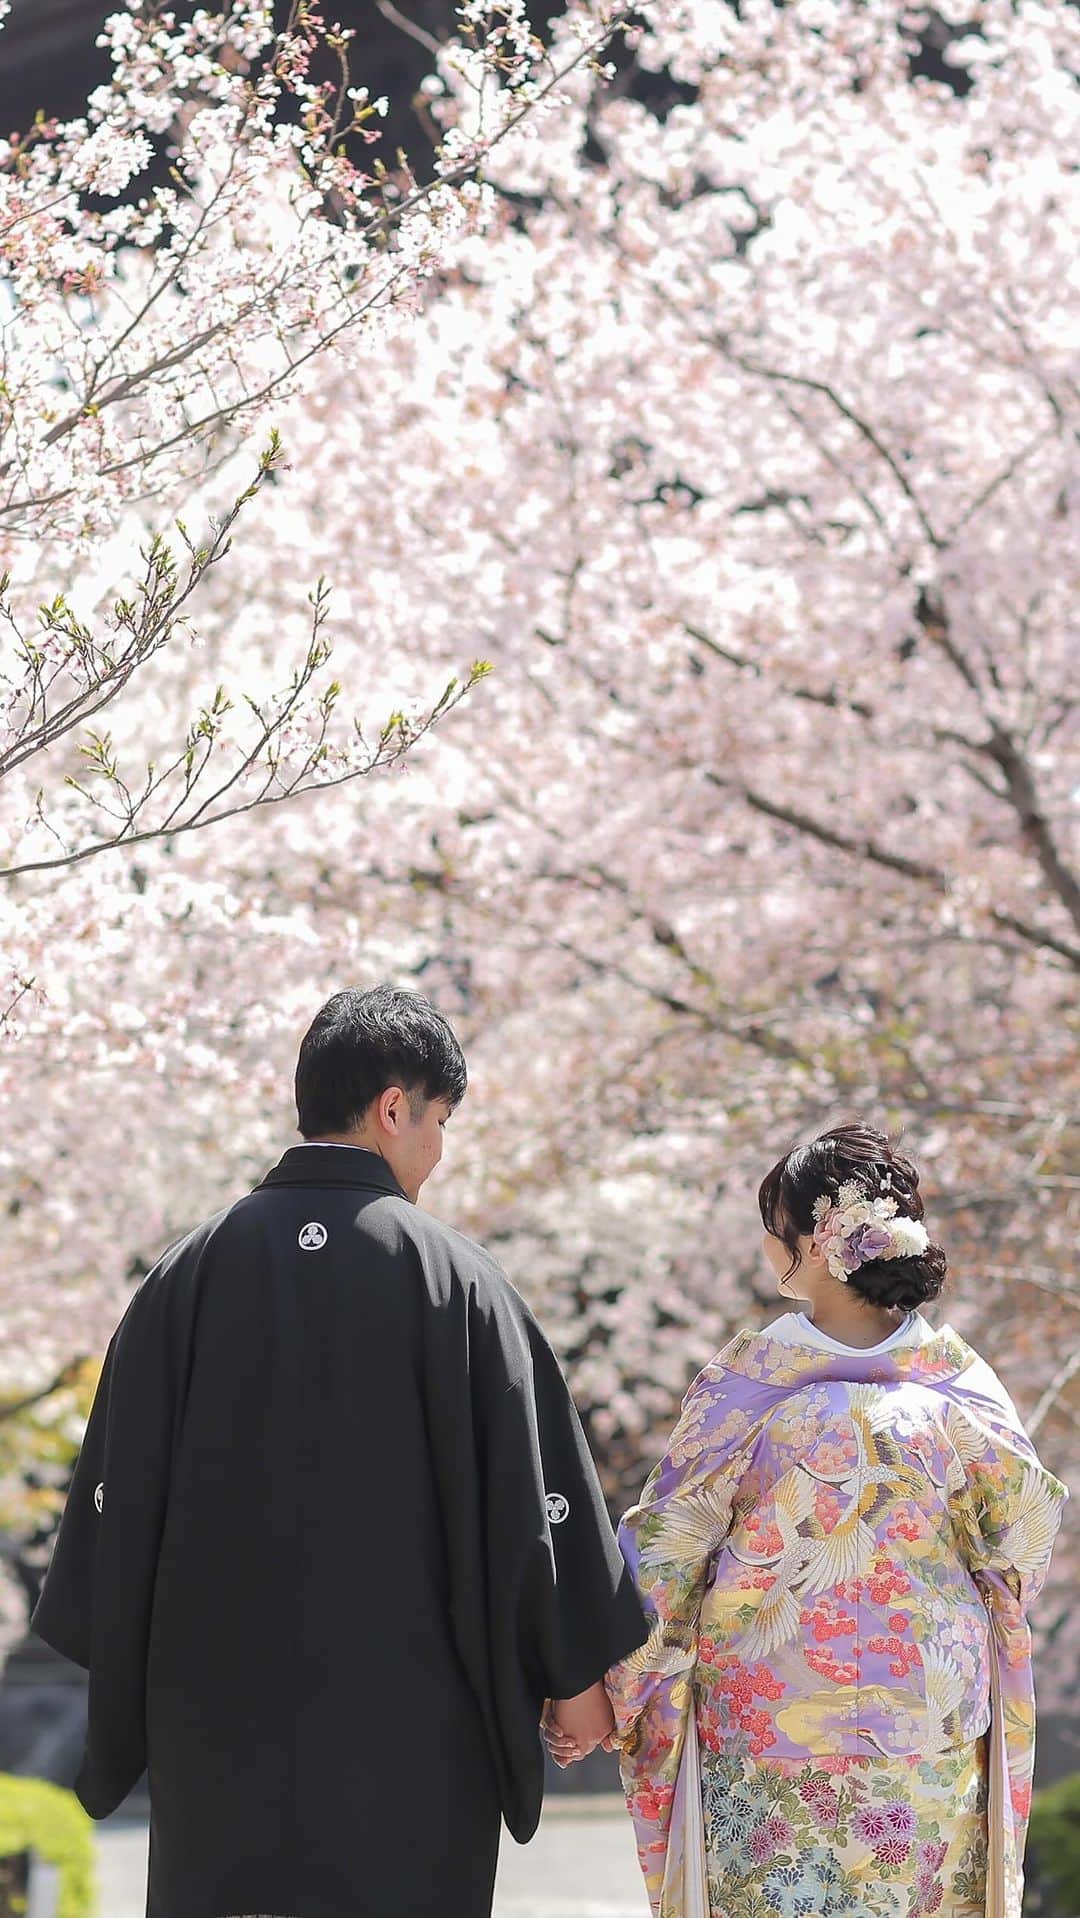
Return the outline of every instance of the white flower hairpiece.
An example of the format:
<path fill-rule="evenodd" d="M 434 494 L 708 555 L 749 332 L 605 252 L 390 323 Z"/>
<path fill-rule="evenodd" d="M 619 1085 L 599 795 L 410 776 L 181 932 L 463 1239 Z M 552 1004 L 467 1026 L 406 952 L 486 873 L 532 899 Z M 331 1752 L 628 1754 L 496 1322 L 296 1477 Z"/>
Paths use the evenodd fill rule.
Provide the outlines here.
<path fill-rule="evenodd" d="M 835 1200 L 824 1194 L 813 1205 L 815 1244 L 823 1254 L 830 1274 L 844 1284 L 848 1282 L 853 1272 L 869 1262 L 919 1255 L 927 1250 L 930 1238 L 922 1222 L 899 1214 L 897 1202 L 890 1194 L 871 1198 L 855 1180 L 841 1184 Z"/>

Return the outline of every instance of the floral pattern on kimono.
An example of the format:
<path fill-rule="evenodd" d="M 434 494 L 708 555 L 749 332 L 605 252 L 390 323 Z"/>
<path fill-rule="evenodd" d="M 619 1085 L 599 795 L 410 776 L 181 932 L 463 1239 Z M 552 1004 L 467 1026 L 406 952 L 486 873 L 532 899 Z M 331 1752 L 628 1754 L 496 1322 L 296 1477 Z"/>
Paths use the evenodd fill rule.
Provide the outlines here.
<path fill-rule="evenodd" d="M 608 1673 L 625 1787 L 650 1900 L 660 1910 L 674 1796 L 692 1700 L 704 1776 L 716 1760 L 776 1766 L 783 1774 L 822 1761 L 895 1761 L 900 1771 L 972 1748 L 991 1728 L 993 1687 L 1000 1671 L 1002 1708 L 994 1725 L 1006 1738 L 1010 1786 L 1005 1847 L 1006 1909 L 1017 1914 L 1035 1729 L 1026 1610 L 1045 1576 L 1065 1489 L 1041 1465 L 1001 1384 L 963 1340 L 948 1328 L 923 1345 L 867 1355 L 794 1347 L 762 1335 L 740 1334 L 693 1381 L 666 1454 L 620 1526 L 620 1542 L 653 1625 L 647 1643 Z"/>
<path fill-rule="evenodd" d="M 929 1760 L 850 1758 L 813 1761 L 758 1761 L 732 1754 L 707 1757 L 703 1769 L 704 1818 L 708 1834 L 707 1885 L 710 1911 L 725 1918 L 984 1918 L 987 1851 L 987 1752 L 982 1739 Z"/>

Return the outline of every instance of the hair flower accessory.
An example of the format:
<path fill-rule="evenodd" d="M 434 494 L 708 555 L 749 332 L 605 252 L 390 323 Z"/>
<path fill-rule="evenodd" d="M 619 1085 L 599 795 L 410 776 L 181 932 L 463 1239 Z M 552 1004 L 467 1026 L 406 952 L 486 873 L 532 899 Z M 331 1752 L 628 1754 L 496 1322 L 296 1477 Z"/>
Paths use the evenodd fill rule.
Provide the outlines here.
<path fill-rule="evenodd" d="M 855 1180 L 841 1184 L 835 1199 L 823 1194 L 814 1204 L 814 1242 L 823 1255 L 831 1275 L 846 1284 L 853 1272 L 869 1262 L 919 1255 L 929 1248 L 929 1236 L 922 1222 L 899 1214 L 896 1200 L 891 1195 L 872 1197 Z"/>

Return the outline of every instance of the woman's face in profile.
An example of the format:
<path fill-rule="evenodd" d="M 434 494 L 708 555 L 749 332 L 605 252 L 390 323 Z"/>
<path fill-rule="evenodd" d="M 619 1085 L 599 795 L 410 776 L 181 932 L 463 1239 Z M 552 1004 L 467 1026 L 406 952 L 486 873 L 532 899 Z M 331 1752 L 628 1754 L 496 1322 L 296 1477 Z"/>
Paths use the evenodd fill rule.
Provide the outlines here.
<path fill-rule="evenodd" d="M 810 1236 L 802 1236 L 799 1240 L 801 1263 L 792 1271 L 792 1255 L 787 1245 L 774 1234 L 765 1231 L 762 1241 L 764 1255 L 781 1291 L 800 1297 L 809 1296 L 802 1281 L 808 1276 L 807 1261 L 813 1249 Z"/>
<path fill-rule="evenodd" d="M 791 1265 L 791 1255 L 786 1245 L 772 1233 L 766 1231 L 763 1236 L 762 1244 L 766 1260 L 778 1282 L 783 1280 Z"/>

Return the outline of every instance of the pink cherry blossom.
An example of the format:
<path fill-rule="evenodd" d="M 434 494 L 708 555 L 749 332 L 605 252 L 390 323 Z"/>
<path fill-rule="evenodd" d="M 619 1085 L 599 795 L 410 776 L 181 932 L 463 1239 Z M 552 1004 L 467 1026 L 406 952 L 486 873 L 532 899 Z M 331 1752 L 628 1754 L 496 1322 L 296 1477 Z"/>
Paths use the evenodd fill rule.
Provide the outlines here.
<path fill-rule="evenodd" d="M 123 80 L 94 110 L 126 139 L 173 126 L 191 69 L 212 98 L 186 124 L 188 187 L 139 204 L 135 178 L 106 213 L 81 209 L 63 131 L 0 172 L 5 258 L 26 324 L 6 412 L 9 600 L 25 634 L 58 592 L 103 643 L 102 614 L 136 573 L 138 543 L 184 516 L 196 543 L 247 486 L 271 424 L 284 452 L 237 520 L 232 550 L 200 577 L 190 621 L 109 709 L 110 751 L 131 792 L 207 712 L 230 768 L 243 761 L 253 701 L 281 700 L 307 643 L 314 581 L 326 577 L 331 642 L 284 744 L 302 755 L 332 673 L 345 690 L 327 720 L 341 768 L 396 711 L 423 718 L 477 660 L 494 670 L 390 772 L 24 877 L 4 895 L 4 1319 L 12 1382 L 47 1383 L 69 1356 L 101 1349 L 135 1278 L 171 1237 L 256 1177 L 290 1137 L 292 1057 L 315 1004 L 344 980 L 393 977 L 431 992 L 463 1031 L 473 1083 L 425 1202 L 491 1243 L 559 1346 L 615 1502 L 634 1496 L 690 1378 L 732 1332 L 780 1303 L 758 1256 L 755 1183 L 787 1144 L 853 1112 L 905 1131 L 954 1279 L 939 1308 L 1005 1375 L 1054 1469 L 1067 1479 L 1076 1453 L 1076 970 L 1080 961 L 1073 706 L 1078 336 L 1068 294 L 1080 222 L 1075 168 L 1080 21 L 1067 1 L 974 0 L 957 10 L 967 91 L 912 77 L 909 30 L 883 0 L 766 9 L 670 0 L 643 14 L 633 60 L 677 96 L 659 111 L 576 56 L 611 17 L 578 5 L 552 27 L 559 88 L 517 123 L 514 91 L 544 74 L 478 75 L 472 50 L 443 56 L 427 96 L 452 141 L 427 197 L 402 180 L 393 247 L 373 247 L 362 217 L 321 221 L 319 188 L 370 205 L 369 189 L 304 156 L 239 68 L 218 73 L 195 24 L 174 30 L 161 64 L 130 15 L 113 27 Z M 13 858 L 87 843 L 99 811 L 65 776 L 117 804 L 118 787 L 65 740 L 0 788 Z M 1056 1635 L 1046 1687 L 1074 1685 L 1080 1658 L 1068 1537 L 1035 1622 Z M 499 134 L 477 182 L 453 178 L 490 111 Z M 259 49 L 261 9 L 234 14 L 241 65 Z M 78 674 L 71 624 L 41 640 Z M 124 341 L 120 315 L 151 303 L 142 332 Z M 294 86 L 304 59 L 292 49 L 278 85 Z"/>

